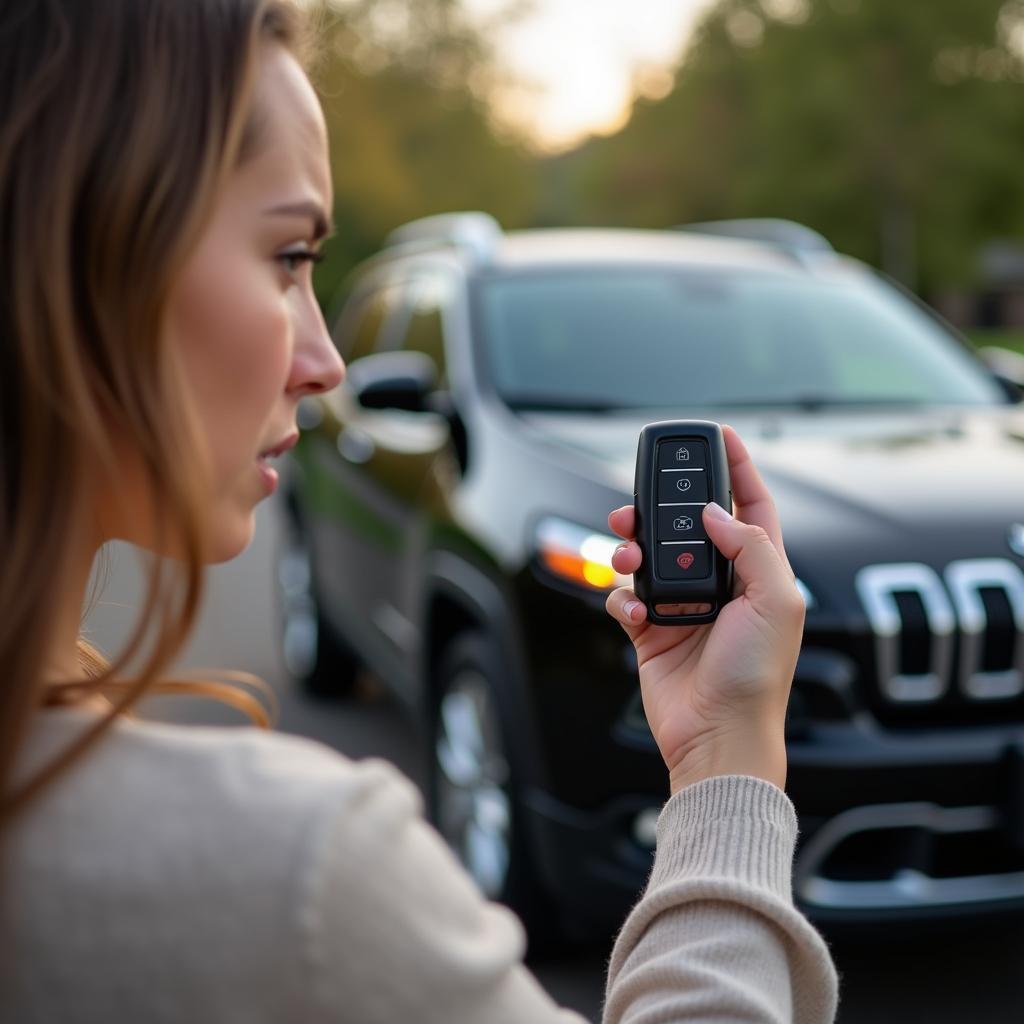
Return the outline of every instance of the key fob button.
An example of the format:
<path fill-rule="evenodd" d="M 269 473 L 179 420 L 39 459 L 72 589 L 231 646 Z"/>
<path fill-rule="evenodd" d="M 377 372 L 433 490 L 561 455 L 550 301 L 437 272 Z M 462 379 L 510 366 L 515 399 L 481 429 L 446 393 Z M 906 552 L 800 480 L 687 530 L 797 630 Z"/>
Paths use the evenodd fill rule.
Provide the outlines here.
<path fill-rule="evenodd" d="M 684 503 L 688 502 L 703 503 L 708 502 L 708 489 L 707 472 L 700 470 L 670 470 L 658 470 L 658 492 L 657 499 L 659 503 Z"/>
<path fill-rule="evenodd" d="M 686 580 L 707 578 L 710 574 L 709 545 L 706 541 L 698 543 L 659 543 L 657 557 L 658 575 L 667 580 Z"/>
<path fill-rule="evenodd" d="M 659 443 L 657 463 L 658 469 L 664 469 L 707 468 L 707 450 L 704 442 L 697 440 L 688 440 L 684 441 L 664 441 Z"/>
<path fill-rule="evenodd" d="M 660 541 L 677 540 L 706 540 L 706 533 L 703 527 L 702 516 L 704 505 L 698 503 L 693 505 L 682 504 L 662 506 L 657 509 L 656 539 Z"/>

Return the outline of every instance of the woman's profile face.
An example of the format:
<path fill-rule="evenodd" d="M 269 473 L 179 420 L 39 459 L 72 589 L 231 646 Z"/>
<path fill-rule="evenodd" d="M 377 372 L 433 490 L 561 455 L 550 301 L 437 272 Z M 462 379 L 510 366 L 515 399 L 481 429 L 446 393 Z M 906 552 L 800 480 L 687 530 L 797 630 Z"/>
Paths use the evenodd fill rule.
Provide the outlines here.
<path fill-rule="evenodd" d="M 180 357 L 186 384 L 195 403 L 212 462 L 215 496 L 211 510 L 214 545 L 211 561 L 226 561 L 241 552 L 252 538 L 254 506 L 272 491 L 273 475 L 257 459 L 265 452 L 296 436 L 296 408 L 302 396 L 335 388 L 343 378 L 345 368 L 330 339 L 313 292 L 311 261 L 326 231 L 332 197 L 325 124 L 317 98 L 300 65 L 283 46 L 266 45 L 255 92 L 258 142 L 254 153 L 234 171 L 197 246 L 174 285 L 169 305 L 169 340 Z"/>

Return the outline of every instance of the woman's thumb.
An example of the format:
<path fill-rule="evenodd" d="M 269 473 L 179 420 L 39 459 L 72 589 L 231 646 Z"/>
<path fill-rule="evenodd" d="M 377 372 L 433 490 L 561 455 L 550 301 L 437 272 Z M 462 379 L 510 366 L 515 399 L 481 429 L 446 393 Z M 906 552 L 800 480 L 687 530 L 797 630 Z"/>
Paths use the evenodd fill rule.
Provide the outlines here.
<path fill-rule="evenodd" d="M 747 587 L 764 588 L 769 594 L 778 587 L 784 587 L 792 584 L 792 575 L 780 556 L 767 532 L 760 526 L 745 523 L 737 519 L 716 503 L 709 503 L 704 510 L 703 521 L 709 537 L 718 549 L 735 564 L 736 572 Z"/>

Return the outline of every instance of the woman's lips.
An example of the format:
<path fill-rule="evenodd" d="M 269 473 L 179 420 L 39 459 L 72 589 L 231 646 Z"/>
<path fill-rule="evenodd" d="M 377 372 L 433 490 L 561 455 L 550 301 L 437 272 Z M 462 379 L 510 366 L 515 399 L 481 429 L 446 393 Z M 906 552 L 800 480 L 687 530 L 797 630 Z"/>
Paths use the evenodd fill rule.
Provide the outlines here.
<path fill-rule="evenodd" d="M 299 439 L 299 433 L 296 429 L 277 444 L 257 456 L 256 463 L 266 490 L 268 494 L 273 494 L 279 484 L 279 475 L 276 469 L 268 463 L 270 459 L 279 456 L 293 447 Z"/>
<path fill-rule="evenodd" d="M 296 430 L 288 435 L 276 445 L 263 451 L 258 458 L 274 457 L 278 456 L 290 449 L 296 444 L 299 438 L 299 432 Z"/>
<path fill-rule="evenodd" d="M 265 457 L 262 456 L 256 459 L 256 464 L 259 471 L 265 488 L 268 494 L 272 494 L 276 491 L 279 481 L 279 476 L 277 470 L 268 463 Z"/>

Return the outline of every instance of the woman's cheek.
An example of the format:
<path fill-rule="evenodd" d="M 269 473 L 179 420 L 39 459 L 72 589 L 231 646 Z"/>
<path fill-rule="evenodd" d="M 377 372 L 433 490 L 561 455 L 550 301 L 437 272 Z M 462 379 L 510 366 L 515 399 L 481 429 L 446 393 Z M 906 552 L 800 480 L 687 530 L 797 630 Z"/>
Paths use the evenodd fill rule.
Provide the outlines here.
<path fill-rule="evenodd" d="M 294 317 L 291 298 L 286 293 L 276 304 L 273 316 L 267 318 L 267 332 L 266 344 L 262 347 L 261 364 L 263 389 L 267 392 L 271 403 L 283 395 L 287 386 L 292 356 L 294 332 Z M 276 424 L 279 430 L 281 425 Z"/>
<path fill-rule="evenodd" d="M 260 332 L 259 343 L 252 346 L 249 358 L 252 367 L 251 394 L 255 407 L 252 412 L 260 421 L 260 436 L 254 439 L 253 444 L 266 443 L 278 438 L 264 436 L 267 430 L 280 432 L 290 427 L 290 421 L 283 422 L 288 413 L 275 413 L 276 407 L 286 392 L 292 356 L 294 330 L 291 303 L 287 295 L 278 294 L 275 302 L 268 307 L 258 326 Z"/>
<path fill-rule="evenodd" d="M 286 383 L 291 347 L 293 314 L 290 290 L 283 290 L 276 274 L 269 288 L 264 280 L 260 294 L 254 294 L 244 314 L 248 322 L 246 330 L 240 332 L 245 352 L 239 359 L 241 373 L 252 378 L 251 383 L 259 391 L 283 392 Z"/>

